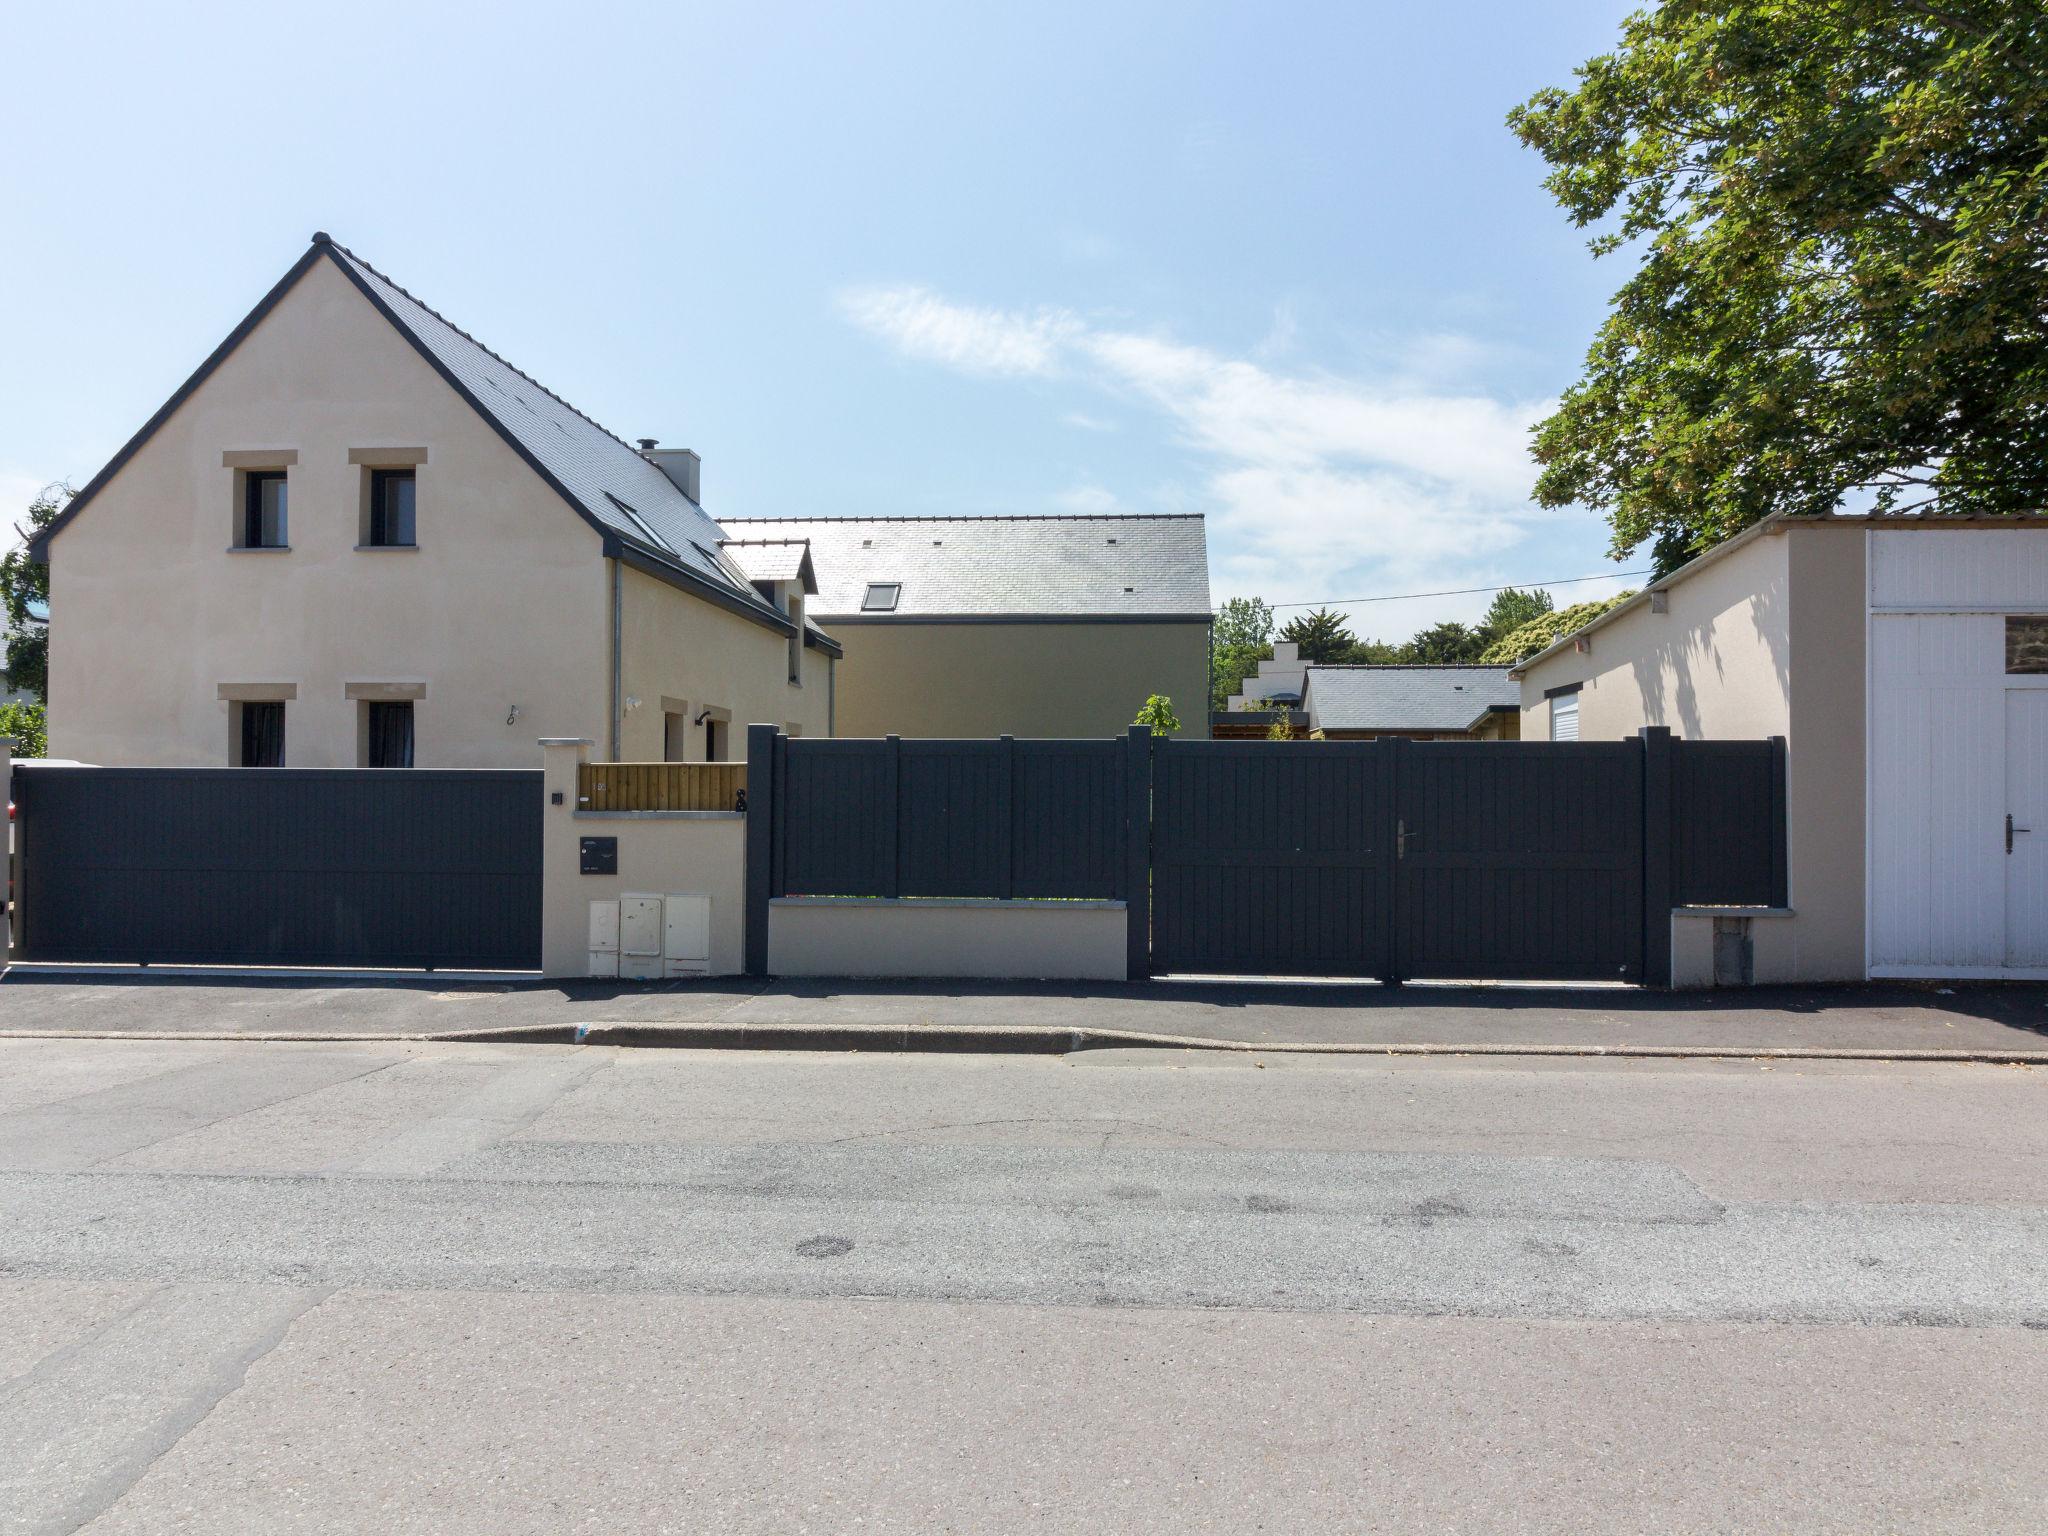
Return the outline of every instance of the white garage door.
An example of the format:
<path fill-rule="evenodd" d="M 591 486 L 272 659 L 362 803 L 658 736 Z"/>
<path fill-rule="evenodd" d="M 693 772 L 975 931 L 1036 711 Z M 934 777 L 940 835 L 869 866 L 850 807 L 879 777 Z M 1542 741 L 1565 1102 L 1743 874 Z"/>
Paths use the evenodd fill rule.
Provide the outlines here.
<path fill-rule="evenodd" d="M 2048 649 L 2048 531 L 1874 532 L 1871 549 L 1869 788 L 1869 939 L 1871 971 L 1878 975 L 2048 974 Z"/>

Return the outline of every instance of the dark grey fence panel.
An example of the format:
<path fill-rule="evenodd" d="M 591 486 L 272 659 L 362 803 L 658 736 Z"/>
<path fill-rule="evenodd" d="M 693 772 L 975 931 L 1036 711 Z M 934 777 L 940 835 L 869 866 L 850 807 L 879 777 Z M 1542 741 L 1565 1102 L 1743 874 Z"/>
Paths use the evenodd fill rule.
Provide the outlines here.
<path fill-rule="evenodd" d="M 1781 906 L 1787 903 L 1784 810 L 1785 752 L 1783 738 L 1761 741 L 1673 741 L 1671 829 L 1674 904 Z"/>
<path fill-rule="evenodd" d="M 795 738 L 775 742 L 781 763 L 774 809 L 779 844 L 778 871 L 773 894 L 883 896 L 896 894 L 894 815 L 898 800 L 896 744 L 884 740 Z"/>
<path fill-rule="evenodd" d="M 1120 742 L 1109 740 L 872 740 L 795 738 L 777 742 L 782 765 L 775 804 L 778 855 L 773 894 L 890 897 L 1109 898 L 1119 893 L 1123 840 Z"/>
<path fill-rule="evenodd" d="M 1153 815 L 1152 962 L 1154 972 L 1385 976 L 1388 972 L 1386 870 L 1390 849 L 1389 755 L 1380 743 L 1279 743 L 1164 740 L 1153 748 Z"/>
<path fill-rule="evenodd" d="M 21 953 L 30 960 L 500 969 L 539 967 L 543 779 L 538 771 L 24 768 L 15 770 Z"/>
<path fill-rule="evenodd" d="M 1642 975 L 1643 893 L 1642 750 L 1638 743 L 1436 743 L 1403 743 L 1397 792 L 1397 956 L 1402 976 L 1424 978 L 1637 979 Z"/>

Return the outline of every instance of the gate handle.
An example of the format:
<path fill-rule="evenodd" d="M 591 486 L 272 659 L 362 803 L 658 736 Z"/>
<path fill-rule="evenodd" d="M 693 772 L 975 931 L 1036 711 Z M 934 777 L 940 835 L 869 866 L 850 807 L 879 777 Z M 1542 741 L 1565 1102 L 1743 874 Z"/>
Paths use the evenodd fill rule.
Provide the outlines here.
<path fill-rule="evenodd" d="M 2010 856 L 2014 850 L 2014 840 L 2015 834 L 2031 834 L 2032 828 L 2015 825 L 2014 816 L 2008 812 L 2005 816 L 2005 853 Z"/>
<path fill-rule="evenodd" d="M 1397 859 L 1405 859 L 1405 852 L 1408 835 L 1405 825 L 1405 820 L 1397 820 Z"/>

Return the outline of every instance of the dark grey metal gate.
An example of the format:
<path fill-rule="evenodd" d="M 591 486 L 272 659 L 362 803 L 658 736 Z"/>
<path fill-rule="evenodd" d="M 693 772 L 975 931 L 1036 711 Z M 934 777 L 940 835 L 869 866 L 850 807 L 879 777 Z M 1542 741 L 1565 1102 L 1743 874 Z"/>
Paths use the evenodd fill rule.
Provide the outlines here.
<path fill-rule="evenodd" d="M 1152 749 L 1150 973 L 1364 976 L 1382 978 L 1669 981 L 1670 910 L 1678 903 L 1785 905 L 1784 740 L 1690 743 L 1654 727 L 1627 741 L 1566 743 L 1405 742 L 1281 743 L 1159 740 Z"/>
<path fill-rule="evenodd" d="M 1154 973 L 1285 974 L 1388 977 L 1392 905 L 1391 872 L 1395 822 L 1390 755 L 1379 742 L 1309 744 L 1164 740 L 1153 744 L 1151 969 Z"/>
<path fill-rule="evenodd" d="M 540 963 L 543 777 L 536 771 L 74 768 L 16 767 L 17 953 L 27 960 L 465 969 L 538 969 Z"/>
<path fill-rule="evenodd" d="M 1643 753 L 1639 742 L 1421 743 L 1389 741 L 1396 812 L 1393 978 L 1640 980 L 1644 972 Z"/>

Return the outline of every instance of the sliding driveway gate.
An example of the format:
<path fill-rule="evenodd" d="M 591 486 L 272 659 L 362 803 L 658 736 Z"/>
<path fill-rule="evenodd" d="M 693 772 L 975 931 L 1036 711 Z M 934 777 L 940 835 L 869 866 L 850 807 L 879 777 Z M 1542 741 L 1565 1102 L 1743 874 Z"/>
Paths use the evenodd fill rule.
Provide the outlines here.
<path fill-rule="evenodd" d="M 1572 743 L 1151 741 L 1141 728 L 1122 741 L 839 741 L 788 739 L 762 727 L 752 739 L 753 836 L 749 875 L 750 970 L 764 970 L 770 898 L 787 895 L 1025 898 L 1115 897 L 1129 903 L 1132 976 L 1188 973 L 1422 978 L 1669 981 L 1670 910 L 1682 904 L 1784 906 L 1786 895 L 1783 740 L 1689 743 L 1655 727 L 1628 741 Z"/>
<path fill-rule="evenodd" d="M 540 968 L 543 776 L 539 771 L 96 768 L 25 766 L 15 768 L 17 955 L 26 960 L 460 969 Z"/>

